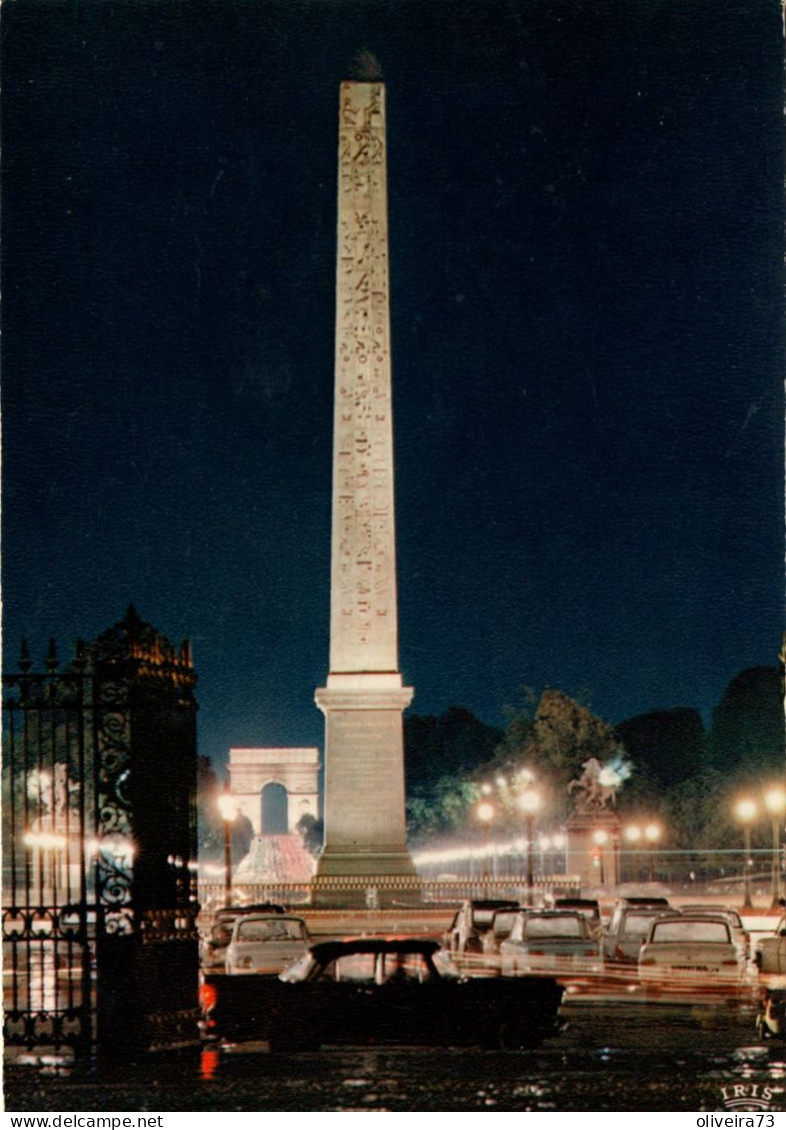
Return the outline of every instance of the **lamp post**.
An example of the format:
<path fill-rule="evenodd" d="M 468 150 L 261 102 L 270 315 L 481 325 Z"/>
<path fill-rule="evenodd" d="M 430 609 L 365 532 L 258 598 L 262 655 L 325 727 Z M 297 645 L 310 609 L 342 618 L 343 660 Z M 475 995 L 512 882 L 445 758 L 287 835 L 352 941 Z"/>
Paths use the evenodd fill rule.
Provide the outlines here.
<path fill-rule="evenodd" d="M 638 848 L 642 835 L 642 829 L 637 825 L 631 825 L 625 828 L 624 833 L 625 838 L 631 846 L 631 848 Z M 639 875 L 639 865 L 637 858 L 634 870 L 635 872 L 634 881 L 638 881 Z"/>
<path fill-rule="evenodd" d="M 780 873 L 781 869 L 780 852 L 780 828 L 786 808 L 786 793 L 782 788 L 774 787 L 769 789 L 764 796 L 765 806 L 770 816 L 772 829 L 772 860 L 771 883 L 772 892 L 771 907 L 776 908 L 780 905 L 781 889 Z"/>
<path fill-rule="evenodd" d="M 593 841 L 596 845 L 600 868 L 600 873 L 599 877 L 601 886 L 605 887 L 604 849 L 608 839 L 608 833 L 602 829 L 598 829 L 593 834 Z"/>
<path fill-rule="evenodd" d="M 736 816 L 743 826 L 744 842 L 744 857 L 743 866 L 744 892 L 742 908 L 748 910 L 752 909 L 750 882 L 750 862 L 751 840 L 750 826 L 757 813 L 757 805 L 751 800 L 746 798 L 739 801 L 735 809 Z"/>
<path fill-rule="evenodd" d="M 224 827 L 224 871 L 225 905 L 232 906 L 232 859 L 231 826 L 236 816 L 236 800 L 232 795 L 227 781 L 226 780 L 218 799 L 218 805 Z"/>
<path fill-rule="evenodd" d="M 488 846 L 490 825 L 495 813 L 494 806 L 487 802 L 483 802 L 478 807 L 476 813 L 478 819 L 481 823 L 483 833 L 482 880 L 484 895 L 488 895 L 489 872 L 488 863 Z"/>
<path fill-rule="evenodd" d="M 541 800 L 539 794 L 531 788 L 526 788 L 518 797 L 518 805 L 524 815 L 526 835 L 526 897 L 527 905 L 532 905 L 534 896 L 533 854 L 534 850 L 533 837 L 533 828 L 535 815 L 540 806 Z"/>
<path fill-rule="evenodd" d="M 654 882 L 655 872 L 654 866 L 655 846 L 661 835 L 661 829 L 659 825 L 655 823 L 649 823 L 644 830 L 644 835 L 650 847 L 649 854 L 649 883 Z"/>

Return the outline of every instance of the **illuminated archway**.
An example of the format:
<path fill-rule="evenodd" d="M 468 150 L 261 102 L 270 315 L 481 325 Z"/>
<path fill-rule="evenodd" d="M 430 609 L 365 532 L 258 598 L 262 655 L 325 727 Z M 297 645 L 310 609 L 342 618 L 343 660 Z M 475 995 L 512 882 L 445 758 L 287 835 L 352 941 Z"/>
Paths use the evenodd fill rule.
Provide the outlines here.
<path fill-rule="evenodd" d="M 236 799 L 238 807 L 251 822 L 255 835 L 267 835 L 293 833 L 301 817 L 308 814 L 319 819 L 318 783 L 319 753 L 316 747 L 294 748 L 234 748 L 230 750 L 229 769 L 232 794 Z"/>

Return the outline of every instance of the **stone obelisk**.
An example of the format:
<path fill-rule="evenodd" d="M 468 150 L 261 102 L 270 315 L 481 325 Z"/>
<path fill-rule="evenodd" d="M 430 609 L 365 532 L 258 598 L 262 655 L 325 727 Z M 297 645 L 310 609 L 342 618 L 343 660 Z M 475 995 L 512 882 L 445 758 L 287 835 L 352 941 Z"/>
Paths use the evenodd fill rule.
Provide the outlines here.
<path fill-rule="evenodd" d="M 316 703 L 325 715 L 325 839 L 313 886 L 314 903 L 324 905 L 384 902 L 397 897 L 391 892 L 417 888 L 417 875 L 406 845 L 402 712 L 411 702 L 413 690 L 403 685 L 398 663 L 391 374 L 388 269 L 385 89 L 380 81 L 345 82 L 340 86 L 337 289 L 336 315 L 330 657 L 327 685 L 315 692 Z"/>

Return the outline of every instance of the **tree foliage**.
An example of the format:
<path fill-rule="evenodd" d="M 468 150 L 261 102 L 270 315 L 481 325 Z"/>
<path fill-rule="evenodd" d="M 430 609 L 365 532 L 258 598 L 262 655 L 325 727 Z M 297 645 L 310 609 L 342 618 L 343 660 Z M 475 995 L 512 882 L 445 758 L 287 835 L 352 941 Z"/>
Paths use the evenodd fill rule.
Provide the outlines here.
<path fill-rule="evenodd" d="M 720 702 L 714 711 L 708 745 L 709 763 L 712 768 L 736 778 L 753 775 L 782 773 L 784 762 L 784 716 L 781 674 L 776 668 L 757 667 L 743 670 L 728 685 Z"/>
<path fill-rule="evenodd" d="M 616 726 L 617 737 L 640 771 L 645 773 L 656 785 L 668 787 L 677 784 L 702 772 L 705 760 L 705 732 L 699 711 L 689 708 L 679 708 L 670 710 L 662 710 L 636 716 Z"/>

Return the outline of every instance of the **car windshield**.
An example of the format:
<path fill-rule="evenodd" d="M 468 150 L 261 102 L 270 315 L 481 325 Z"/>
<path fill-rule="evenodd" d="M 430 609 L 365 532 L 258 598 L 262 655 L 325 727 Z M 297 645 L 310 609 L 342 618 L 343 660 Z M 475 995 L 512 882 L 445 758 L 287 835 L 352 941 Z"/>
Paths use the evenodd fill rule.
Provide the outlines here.
<path fill-rule="evenodd" d="M 430 971 L 424 956 L 420 953 L 394 953 L 382 955 L 378 976 L 382 984 L 408 982 L 422 982 L 428 980 L 430 976 Z"/>
<path fill-rule="evenodd" d="M 630 914 L 625 916 L 622 926 L 621 934 L 630 935 L 639 935 L 643 936 L 647 934 L 656 916 L 643 914 Z"/>
<path fill-rule="evenodd" d="M 303 924 L 299 919 L 274 918 L 258 919 L 250 918 L 239 922 L 237 929 L 237 941 L 243 943 L 250 943 L 271 941 L 304 940 Z"/>
<path fill-rule="evenodd" d="M 730 942 L 729 928 L 725 922 L 703 920 L 686 920 L 682 921 L 667 921 L 655 923 L 650 940 L 655 943 L 680 943 L 684 942 L 705 943 L 726 943 Z"/>
<path fill-rule="evenodd" d="M 477 926 L 487 926 L 491 924 L 493 917 L 496 912 L 496 908 L 474 908 L 473 913 L 473 923 Z"/>
<path fill-rule="evenodd" d="M 517 912 L 514 910 L 503 912 L 497 912 L 494 917 L 493 922 L 493 928 L 495 933 L 500 935 L 510 933 Z"/>
<path fill-rule="evenodd" d="M 339 982 L 364 983 L 379 985 L 401 983 L 416 983 L 425 981 L 433 977 L 434 973 L 424 955 L 419 952 L 402 951 L 386 953 L 355 953 L 343 954 L 326 964 L 318 974 L 318 979 Z"/>
<path fill-rule="evenodd" d="M 530 916 L 525 922 L 525 933 L 528 938 L 539 937 L 581 937 L 581 920 L 575 916 L 561 916 L 547 917 Z"/>
<path fill-rule="evenodd" d="M 345 954 L 328 963 L 318 976 L 323 979 L 339 982 L 349 981 L 374 983 L 375 979 L 376 957 L 375 953 L 359 953 L 355 954 Z"/>
<path fill-rule="evenodd" d="M 215 923 L 211 931 L 210 938 L 210 942 L 215 946 L 227 946 L 231 940 L 232 924 L 231 920 L 224 919 L 219 922 Z"/>
<path fill-rule="evenodd" d="M 574 913 L 580 914 L 584 918 L 592 923 L 599 923 L 600 917 L 598 909 L 593 907 L 573 906 L 559 907 L 558 909 L 563 909 L 570 910 Z"/>
<path fill-rule="evenodd" d="M 315 967 L 315 963 L 312 955 L 308 951 L 290 965 L 280 974 L 279 979 L 286 982 L 293 983 L 299 982 L 307 980 Z"/>

